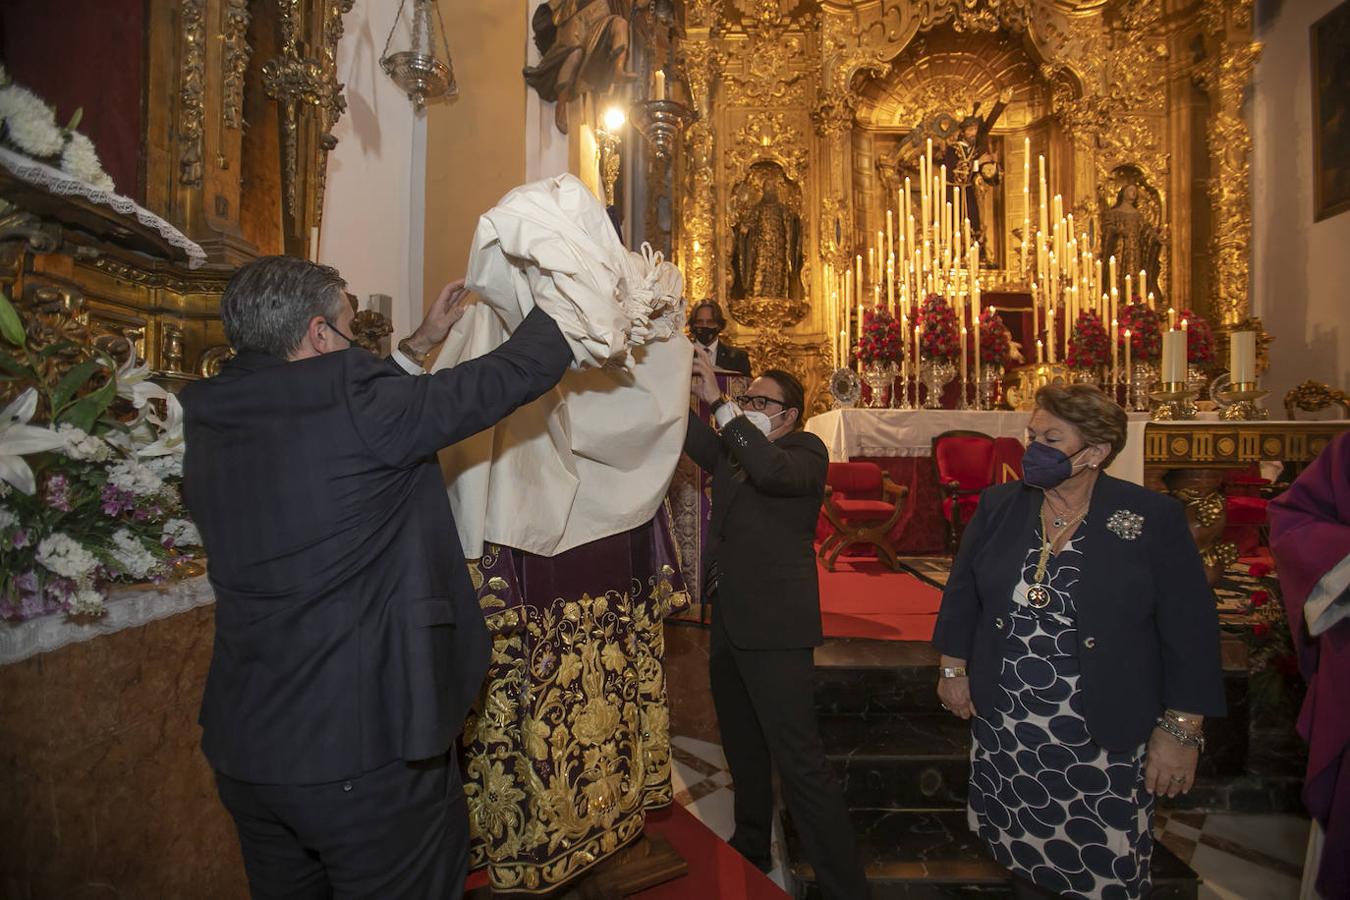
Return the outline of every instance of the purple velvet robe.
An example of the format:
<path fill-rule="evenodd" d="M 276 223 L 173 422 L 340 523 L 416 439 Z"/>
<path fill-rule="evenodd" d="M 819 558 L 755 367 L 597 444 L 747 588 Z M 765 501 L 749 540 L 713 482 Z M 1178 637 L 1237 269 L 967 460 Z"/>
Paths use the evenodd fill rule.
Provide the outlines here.
<path fill-rule="evenodd" d="M 1304 604 L 1319 582 L 1350 554 L 1350 432 L 1335 439 L 1280 497 L 1270 503 L 1271 546 L 1302 674 L 1309 686 L 1297 728 L 1309 745 L 1309 757 L 1303 797 L 1308 811 L 1325 828 L 1326 840 L 1316 884 L 1323 897 L 1350 897 L 1350 706 L 1344 695 L 1350 683 L 1350 619 L 1343 619 L 1314 639 L 1304 623 Z"/>

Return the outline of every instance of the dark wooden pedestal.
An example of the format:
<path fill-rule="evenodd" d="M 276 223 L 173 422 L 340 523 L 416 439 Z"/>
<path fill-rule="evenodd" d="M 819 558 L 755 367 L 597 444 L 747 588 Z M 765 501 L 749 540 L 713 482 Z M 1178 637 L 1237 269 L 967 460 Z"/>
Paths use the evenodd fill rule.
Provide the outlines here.
<path fill-rule="evenodd" d="M 548 897 L 552 900 L 616 900 L 687 874 L 689 866 L 662 835 L 644 833 L 639 839 L 599 864 L 575 883 L 548 894 L 498 893 L 487 887 L 479 888 L 466 894 L 467 900 L 498 900 L 504 898 Z"/>

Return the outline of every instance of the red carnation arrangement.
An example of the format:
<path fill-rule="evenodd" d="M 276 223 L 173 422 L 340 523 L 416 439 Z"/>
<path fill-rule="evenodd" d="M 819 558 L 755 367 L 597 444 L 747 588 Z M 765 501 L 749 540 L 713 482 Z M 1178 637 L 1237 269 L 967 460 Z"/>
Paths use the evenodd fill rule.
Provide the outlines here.
<path fill-rule="evenodd" d="M 884 308 L 878 307 L 870 310 L 864 309 L 862 329 L 854 352 L 854 357 L 865 364 L 895 362 L 902 356 L 903 332 L 901 324 Z"/>
<path fill-rule="evenodd" d="M 1097 313 L 1090 310 L 1083 310 L 1079 314 L 1069 341 L 1069 349 L 1065 361 L 1069 367 L 1079 369 L 1098 369 L 1110 363 L 1110 336 Z"/>
<path fill-rule="evenodd" d="M 1121 311 L 1117 341 L 1123 345 L 1124 331 L 1128 328 L 1131 332 L 1131 353 L 1136 361 L 1155 361 L 1161 357 L 1161 324 L 1158 314 L 1137 297 L 1134 302 Z"/>
<path fill-rule="evenodd" d="M 1185 320 L 1187 324 L 1187 346 L 1188 364 L 1205 365 L 1214 361 L 1214 339 L 1211 325 L 1205 318 L 1191 310 L 1182 310 L 1178 315 L 1178 320 Z"/>
<path fill-rule="evenodd" d="M 922 301 L 919 317 L 919 323 L 922 327 L 921 348 L 921 358 L 928 360 L 956 360 L 960 354 L 960 335 L 954 310 L 944 297 L 936 294 L 931 294 Z"/>
<path fill-rule="evenodd" d="M 1011 336 L 1009 330 L 1001 317 L 993 307 L 986 307 L 981 313 L 979 318 L 980 338 L 980 363 L 985 366 L 1007 367 L 1011 354 Z"/>

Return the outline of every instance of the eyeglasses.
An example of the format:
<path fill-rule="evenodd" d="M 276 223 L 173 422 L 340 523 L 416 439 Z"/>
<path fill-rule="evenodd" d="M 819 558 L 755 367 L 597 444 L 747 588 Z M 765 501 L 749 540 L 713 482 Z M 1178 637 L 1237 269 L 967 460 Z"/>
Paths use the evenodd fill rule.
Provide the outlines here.
<path fill-rule="evenodd" d="M 786 407 L 786 403 L 778 399 L 762 395 L 754 395 L 744 394 L 735 398 L 737 404 L 743 408 L 752 409 L 758 411 L 764 411 L 771 402 L 782 407 Z"/>

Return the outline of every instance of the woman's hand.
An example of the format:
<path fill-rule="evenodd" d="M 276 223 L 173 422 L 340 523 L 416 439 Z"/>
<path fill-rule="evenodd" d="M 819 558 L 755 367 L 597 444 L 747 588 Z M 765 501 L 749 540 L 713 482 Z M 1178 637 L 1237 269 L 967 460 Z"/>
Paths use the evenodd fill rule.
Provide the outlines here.
<path fill-rule="evenodd" d="M 1150 737 L 1146 751 L 1144 788 L 1157 796 L 1175 797 L 1188 792 L 1193 787 L 1199 752 L 1199 748 L 1186 746 L 1161 728 L 1155 728 Z"/>
<path fill-rule="evenodd" d="M 965 676 L 948 678 L 939 676 L 937 692 L 943 707 L 962 719 L 968 719 L 977 714 L 970 696 L 969 678 Z M 967 661 L 943 655 L 940 661 L 941 667 L 964 667 Z"/>

